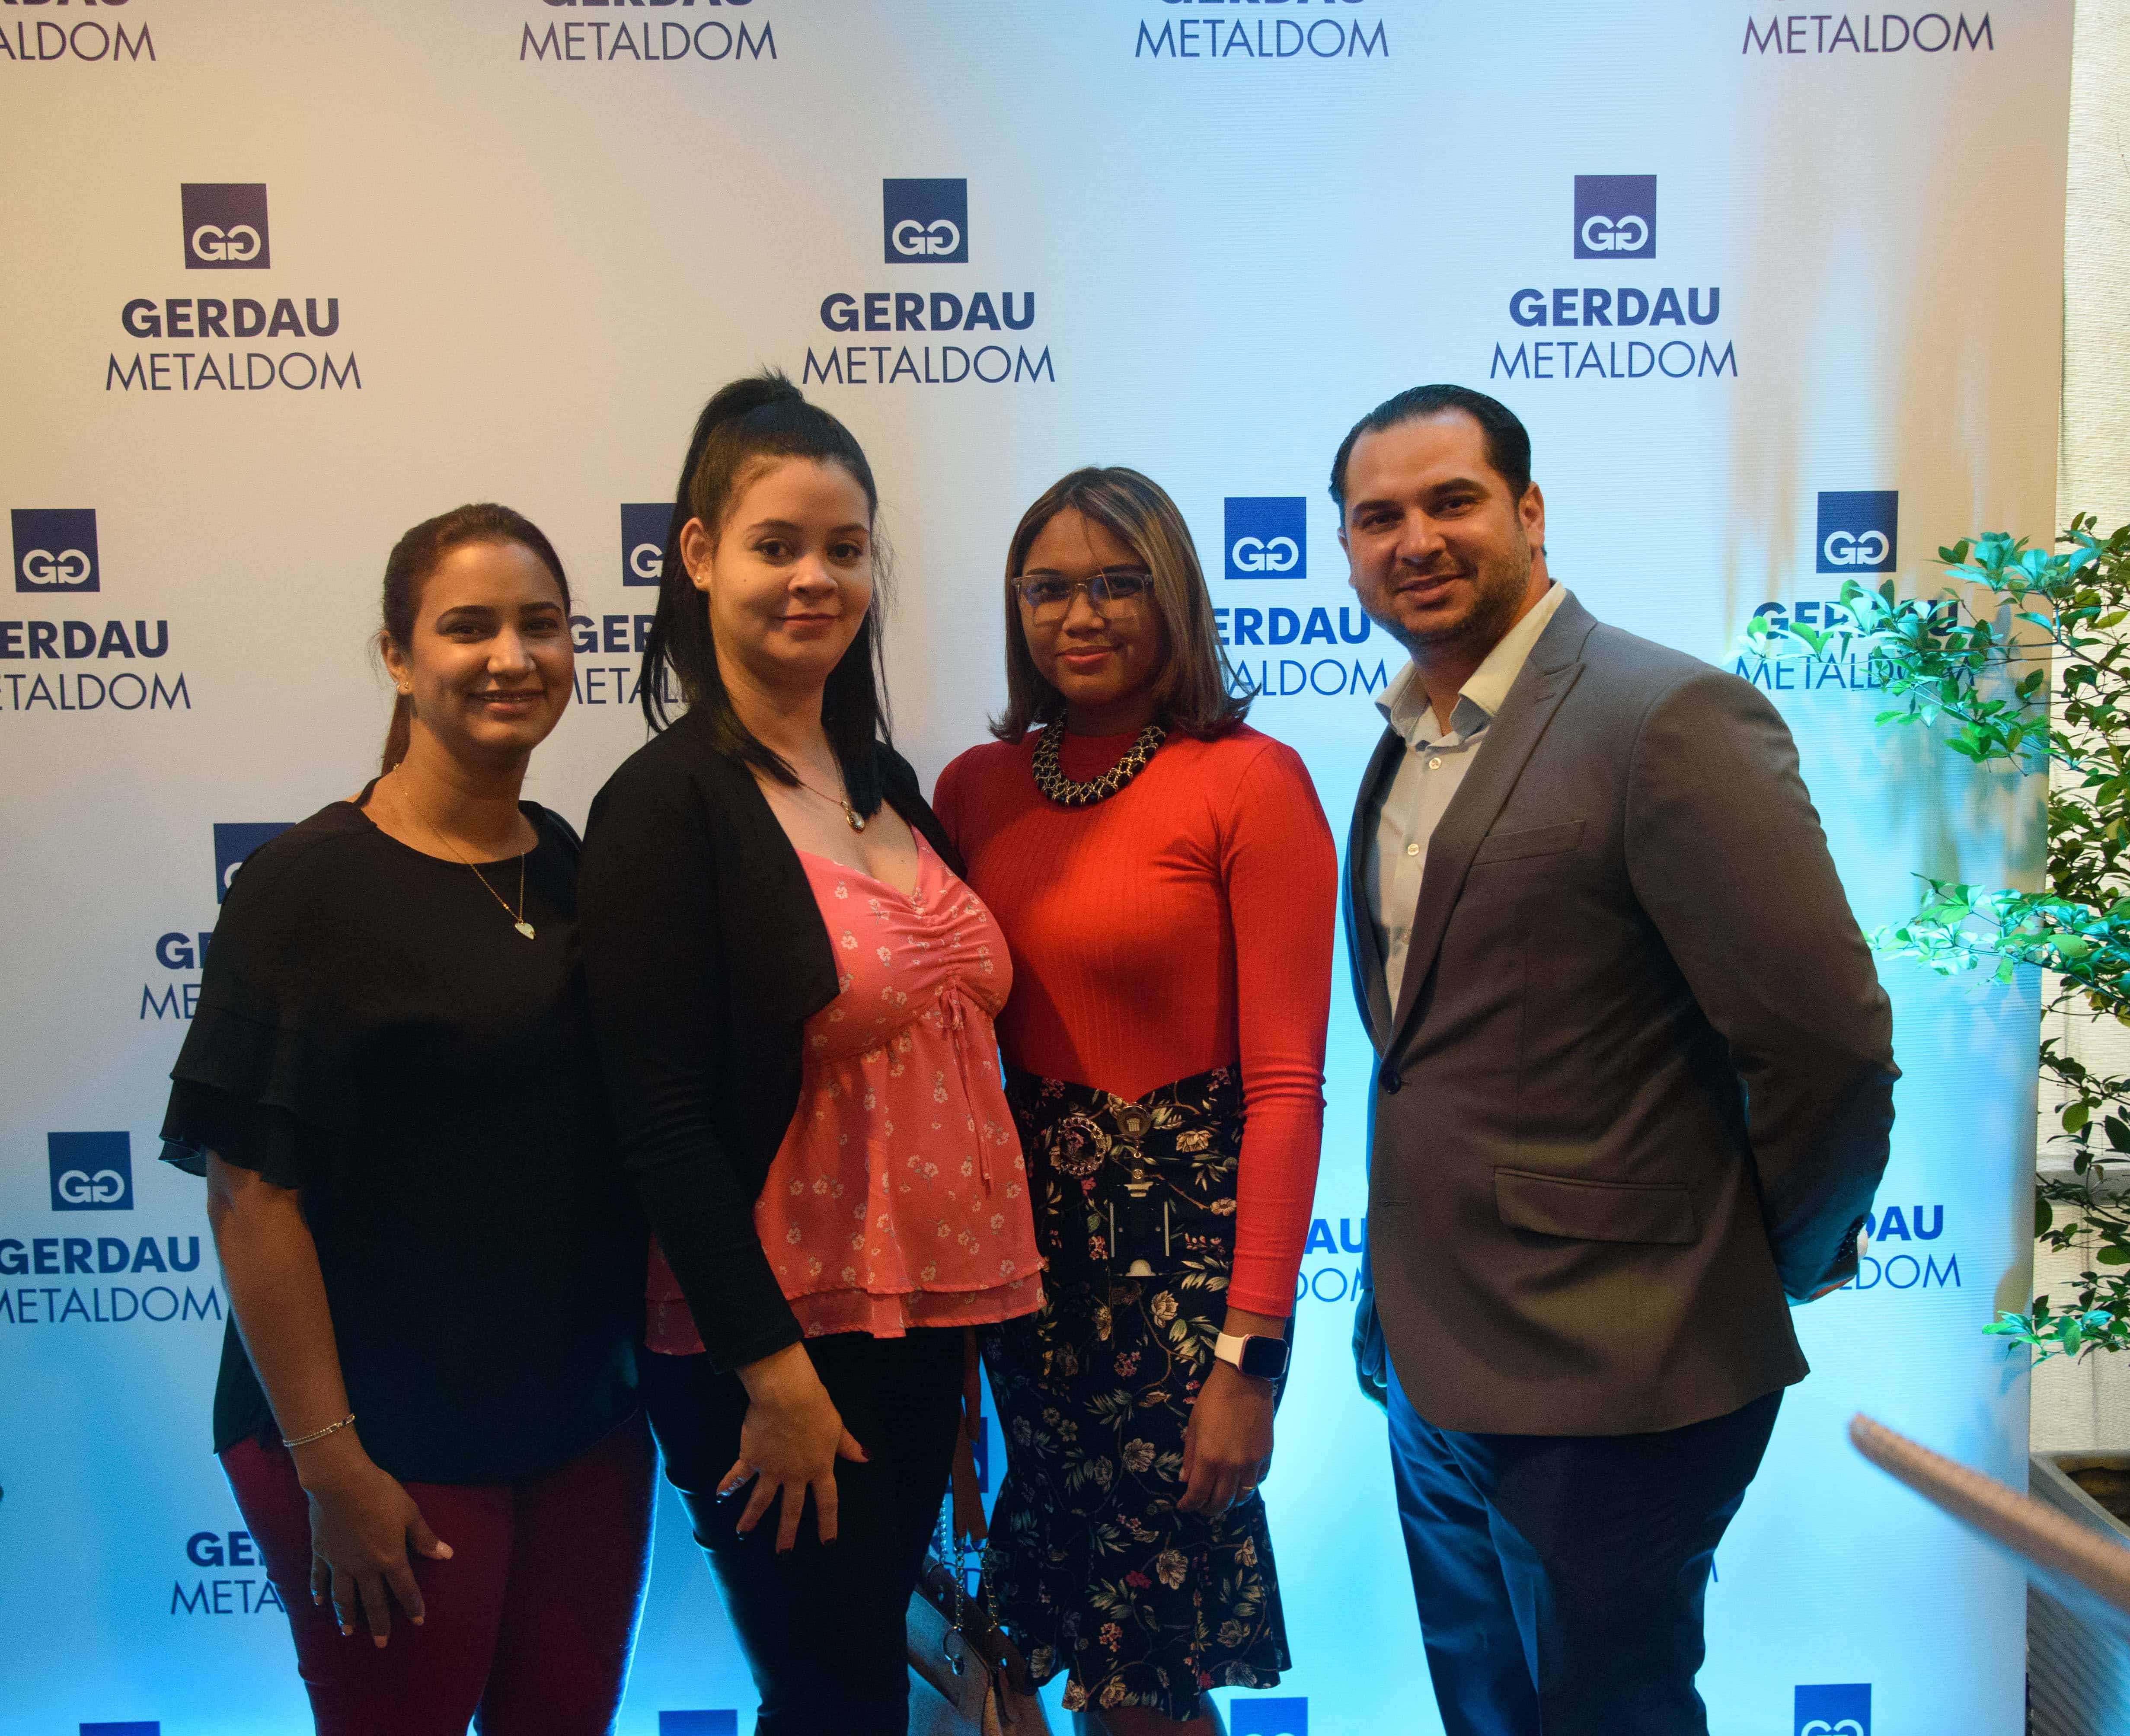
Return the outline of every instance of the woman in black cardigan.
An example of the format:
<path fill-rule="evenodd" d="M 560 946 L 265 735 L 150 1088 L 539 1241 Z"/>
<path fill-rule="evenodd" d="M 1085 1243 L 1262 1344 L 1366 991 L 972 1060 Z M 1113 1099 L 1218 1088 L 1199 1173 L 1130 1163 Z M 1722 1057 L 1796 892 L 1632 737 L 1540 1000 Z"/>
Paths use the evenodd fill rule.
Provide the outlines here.
<path fill-rule="evenodd" d="M 947 1485 L 972 1359 L 970 1325 L 1030 1311 L 1039 1294 L 1025 1173 L 1002 1095 L 991 1019 L 1011 980 L 1005 951 L 902 759 L 881 739 L 872 473 L 848 432 L 778 375 L 728 385 L 704 410 L 683 469 L 641 689 L 655 737 L 615 772 L 591 809 L 579 901 L 594 1020 L 622 1156 L 656 1233 L 642 1385 L 655 1433 L 721 1587 L 762 1699 L 757 1732 L 901 1736 L 907 1718 L 903 1615 Z M 689 707 L 668 728 L 663 701 L 669 671 Z"/>

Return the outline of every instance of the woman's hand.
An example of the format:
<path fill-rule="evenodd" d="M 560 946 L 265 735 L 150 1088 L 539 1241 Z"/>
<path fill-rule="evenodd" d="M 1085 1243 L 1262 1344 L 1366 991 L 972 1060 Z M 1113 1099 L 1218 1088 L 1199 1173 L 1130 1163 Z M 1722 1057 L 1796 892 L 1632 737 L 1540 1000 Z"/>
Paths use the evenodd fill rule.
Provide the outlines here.
<path fill-rule="evenodd" d="M 719 1485 L 719 1495 L 731 1494 L 753 1476 L 757 1484 L 734 1530 L 748 1533 L 781 1495 L 776 1548 L 781 1553 L 795 1547 L 805 1500 L 810 1490 L 815 1505 L 819 1538 L 825 1545 L 836 1538 L 838 1506 L 834 1467 L 838 1457 L 865 1462 L 867 1455 L 846 1428 L 802 1344 L 795 1344 L 737 1371 L 750 1396 L 742 1429 L 739 1455 Z"/>
<path fill-rule="evenodd" d="M 430 1559 L 447 1560 L 454 1552 L 430 1529 L 417 1505 L 401 1484 L 370 1460 L 349 1430 L 300 1451 L 298 1473 L 308 1497 L 313 1544 L 311 1590 L 314 1605 L 331 1596 L 341 1633 L 351 1635 L 359 1619 L 365 1623 L 376 1648 L 386 1646 L 392 1624 L 387 1591 L 415 1626 L 423 1624 L 423 1600 L 412 1569 L 408 1548 Z"/>
<path fill-rule="evenodd" d="M 1269 1469 L 1273 1447 L 1273 1384 L 1249 1377 L 1227 1362 L 1215 1361 L 1196 1400 L 1185 1432 L 1182 1473 L 1187 1487 L 1178 1503 L 1179 1510 L 1213 1517 L 1222 1514 L 1242 1494 L 1254 1489 Z"/>

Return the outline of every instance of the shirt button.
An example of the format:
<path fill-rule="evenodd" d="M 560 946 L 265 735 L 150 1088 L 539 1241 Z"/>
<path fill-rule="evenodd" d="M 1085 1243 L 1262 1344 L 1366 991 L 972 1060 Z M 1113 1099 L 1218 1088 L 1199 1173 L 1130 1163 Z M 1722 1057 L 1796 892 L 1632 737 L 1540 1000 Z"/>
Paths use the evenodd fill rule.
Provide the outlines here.
<path fill-rule="evenodd" d="M 1441 768 L 1443 762 L 1440 756 L 1430 758 L 1428 764 L 1428 770 L 1438 770 Z"/>
<path fill-rule="evenodd" d="M 1407 856 L 1418 856 L 1421 853 L 1421 845 L 1417 842 L 1412 842 L 1406 845 L 1405 852 Z"/>

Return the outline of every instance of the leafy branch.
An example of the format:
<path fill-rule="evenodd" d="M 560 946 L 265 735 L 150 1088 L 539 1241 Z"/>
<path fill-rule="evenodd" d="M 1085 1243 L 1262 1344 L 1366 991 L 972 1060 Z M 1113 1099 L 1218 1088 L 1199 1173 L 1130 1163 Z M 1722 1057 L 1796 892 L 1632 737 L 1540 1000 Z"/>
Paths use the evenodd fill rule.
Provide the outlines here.
<path fill-rule="evenodd" d="M 1916 914 L 1870 937 L 1882 956 L 1915 958 L 1943 975 L 1989 967 L 2004 983 L 2029 966 L 2044 972 L 2043 1017 L 2069 1010 L 2130 1023 L 2130 641 L 2118 631 L 2130 619 L 2130 525 L 2101 537 L 2090 515 L 2080 515 L 2049 551 L 1997 532 L 1938 551 L 1951 586 L 1934 599 L 1898 598 L 1890 579 L 1874 591 L 1852 579 L 1841 589 L 1846 623 L 1821 627 L 1758 616 L 1747 627 L 1748 646 L 1772 658 L 1792 639 L 1816 657 L 1867 652 L 1894 706 L 1877 714 L 1879 725 L 1939 730 L 1941 745 L 1975 765 L 2051 775 L 2045 886 L 2037 892 L 1983 888 L 1925 877 Z M 2069 1306 L 2038 1295 L 2027 1314 L 2003 1313 L 1985 1331 L 2030 1347 L 2037 1360 L 2130 1347 L 2130 1202 L 2112 1164 L 2130 1160 L 2130 1077 L 2098 1075 L 2046 1035 L 2041 1042 L 2041 1073 L 2058 1087 L 2060 1128 L 2048 1144 L 2068 1157 L 2070 1174 L 2037 1180 L 2036 1238 L 2056 1252 L 2090 1244 L 2094 1266 L 2072 1279 Z"/>

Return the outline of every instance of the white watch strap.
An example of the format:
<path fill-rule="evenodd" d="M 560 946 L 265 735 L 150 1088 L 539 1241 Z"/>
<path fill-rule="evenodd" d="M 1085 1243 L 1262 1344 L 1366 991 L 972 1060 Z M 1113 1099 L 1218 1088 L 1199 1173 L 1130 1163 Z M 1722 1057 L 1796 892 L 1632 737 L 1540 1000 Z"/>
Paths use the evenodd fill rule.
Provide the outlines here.
<path fill-rule="evenodd" d="M 1216 1358 L 1240 1369 L 1245 1338 L 1221 1332 L 1215 1335 L 1215 1353 Z"/>

